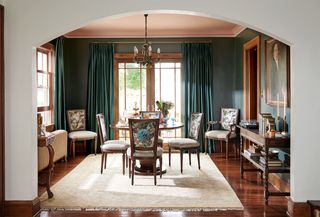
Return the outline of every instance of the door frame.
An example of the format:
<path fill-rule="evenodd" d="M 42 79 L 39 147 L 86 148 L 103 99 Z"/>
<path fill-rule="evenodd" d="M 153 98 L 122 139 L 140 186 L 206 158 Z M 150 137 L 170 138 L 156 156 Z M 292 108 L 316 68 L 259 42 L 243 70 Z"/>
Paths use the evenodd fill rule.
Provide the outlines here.
<path fill-rule="evenodd" d="M 4 79 L 4 6 L 0 5 L 0 216 L 4 216 L 4 212 L 5 192 L 5 139 L 5 121 L 4 106 L 5 102 L 4 100 L 5 96 Z"/>
<path fill-rule="evenodd" d="M 257 36 L 251 40 L 243 45 L 243 76 L 244 96 L 244 119 L 249 119 L 250 117 L 250 93 L 249 95 L 250 87 L 250 71 L 249 69 L 250 57 L 248 54 L 251 49 L 255 47 L 257 48 L 257 100 L 257 115 L 259 114 L 261 105 L 260 106 L 261 99 L 260 101 L 261 95 L 261 62 L 260 41 L 260 36 Z"/>

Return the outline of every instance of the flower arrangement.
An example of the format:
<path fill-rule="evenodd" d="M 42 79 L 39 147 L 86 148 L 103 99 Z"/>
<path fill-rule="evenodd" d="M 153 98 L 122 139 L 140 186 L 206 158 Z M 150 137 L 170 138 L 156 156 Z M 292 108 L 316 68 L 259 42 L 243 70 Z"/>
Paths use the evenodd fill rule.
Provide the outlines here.
<path fill-rule="evenodd" d="M 161 101 L 156 101 L 157 109 L 160 110 L 163 116 L 163 117 L 167 117 L 168 113 L 169 115 L 169 110 L 173 108 L 174 107 L 174 103 L 173 103 L 169 101 L 163 101 L 159 100 Z"/>

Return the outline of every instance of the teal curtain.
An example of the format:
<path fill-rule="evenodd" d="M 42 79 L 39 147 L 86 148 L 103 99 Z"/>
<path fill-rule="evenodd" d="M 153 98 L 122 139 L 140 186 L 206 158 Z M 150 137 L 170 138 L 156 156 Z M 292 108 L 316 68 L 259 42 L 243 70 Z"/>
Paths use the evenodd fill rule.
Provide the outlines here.
<path fill-rule="evenodd" d="M 201 129 L 200 140 L 200 149 L 203 153 L 204 149 L 204 135 L 206 124 L 209 120 L 213 120 L 213 65 L 212 48 L 211 44 L 207 43 L 189 43 L 185 44 L 182 44 L 182 58 L 183 56 L 182 65 L 183 63 L 182 72 L 182 83 L 183 105 L 183 117 L 185 125 L 185 136 L 188 136 L 189 122 L 189 118 L 191 113 L 196 112 L 200 112 L 204 113 L 204 117 L 203 128 Z M 210 153 L 214 151 L 214 146 L 211 141 L 208 146 L 209 146 L 209 151 Z"/>
<path fill-rule="evenodd" d="M 64 65 L 64 54 L 63 50 L 64 46 L 64 37 L 60 37 L 56 39 L 55 54 L 56 52 L 55 64 L 54 95 L 54 119 L 55 129 L 62 129 L 66 130 L 66 117 L 65 100 L 65 96 Z"/>
<path fill-rule="evenodd" d="M 105 118 L 105 122 L 107 130 L 108 139 L 112 139 L 114 135 L 109 126 L 113 121 L 114 113 L 114 44 L 90 44 L 90 53 L 88 75 L 88 81 L 87 104 L 87 117 L 88 129 L 98 133 L 96 118 L 96 114 L 100 113 L 104 114 Z"/>

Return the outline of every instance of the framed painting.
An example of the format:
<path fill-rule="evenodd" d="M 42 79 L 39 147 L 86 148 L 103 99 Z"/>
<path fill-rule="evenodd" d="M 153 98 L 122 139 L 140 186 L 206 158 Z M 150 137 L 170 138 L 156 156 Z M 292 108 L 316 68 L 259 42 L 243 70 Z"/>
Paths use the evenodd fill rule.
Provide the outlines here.
<path fill-rule="evenodd" d="M 290 47 L 281 42 L 274 39 L 267 39 L 265 45 L 265 53 L 266 75 L 266 104 L 273 106 L 277 106 L 277 105 L 290 107 L 290 62 L 289 64 L 290 56 Z"/>

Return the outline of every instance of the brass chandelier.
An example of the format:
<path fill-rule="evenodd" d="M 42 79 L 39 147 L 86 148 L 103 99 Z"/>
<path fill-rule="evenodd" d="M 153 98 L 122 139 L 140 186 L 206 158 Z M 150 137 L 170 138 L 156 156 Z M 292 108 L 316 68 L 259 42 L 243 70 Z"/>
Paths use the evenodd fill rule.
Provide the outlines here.
<path fill-rule="evenodd" d="M 144 14 L 145 20 L 145 40 L 143 45 L 142 46 L 140 54 L 139 51 L 137 47 L 135 45 L 134 48 L 134 60 L 135 62 L 143 65 L 143 66 L 152 65 L 153 61 L 152 56 L 152 47 L 150 42 L 148 42 L 147 33 L 147 20 L 148 14 Z M 158 48 L 157 51 L 157 61 L 159 61 L 160 53 L 160 48 Z"/>

